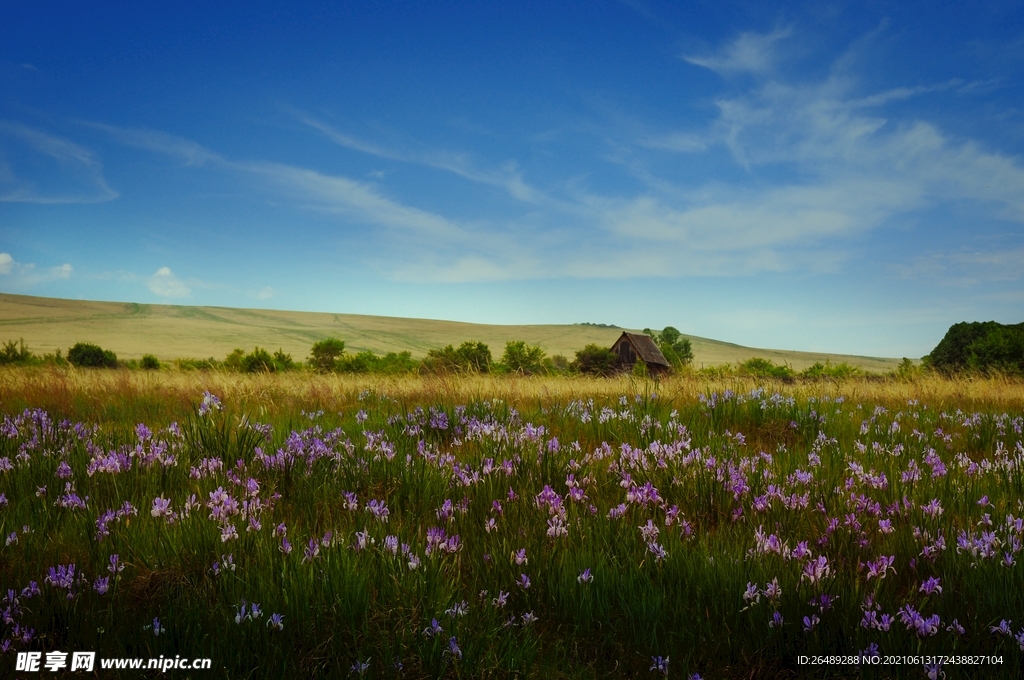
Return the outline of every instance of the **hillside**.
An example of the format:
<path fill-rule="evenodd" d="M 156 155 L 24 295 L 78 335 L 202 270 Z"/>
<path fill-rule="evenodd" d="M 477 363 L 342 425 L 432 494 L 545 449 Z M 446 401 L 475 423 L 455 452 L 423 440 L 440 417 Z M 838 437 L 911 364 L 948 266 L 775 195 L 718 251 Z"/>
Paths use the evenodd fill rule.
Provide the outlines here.
<path fill-rule="evenodd" d="M 572 359 L 575 351 L 590 343 L 610 346 L 623 330 L 576 324 L 554 325 L 488 325 L 436 320 L 290 311 L 86 301 L 0 294 L 0 342 L 22 338 L 36 355 L 61 349 L 65 351 L 76 342 L 90 342 L 112 350 L 124 360 L 150 353 L 163 360 L 188 357 L 221 359 L 233 349 L 261 346 L 273 351 L 281 348 L 298 360 L 305 359 L 313 342 L 326 337 L 341 337 L 351 351 L 369 350 L 378 353 L 407 351 L 420 358 L 430 349 L 474 339 L 487 343 L 496 357 L 500 356 L 507 340 L 522 340 L 540 346 L 550 355 L 561 354 Z M 846 362 L 876 373 L 891 370 L 899 363 L 896 359 L 751 348 L 690 335 L 697 367 L 742 361 L 759 356 L 801 370 L 817 361 Z"/>

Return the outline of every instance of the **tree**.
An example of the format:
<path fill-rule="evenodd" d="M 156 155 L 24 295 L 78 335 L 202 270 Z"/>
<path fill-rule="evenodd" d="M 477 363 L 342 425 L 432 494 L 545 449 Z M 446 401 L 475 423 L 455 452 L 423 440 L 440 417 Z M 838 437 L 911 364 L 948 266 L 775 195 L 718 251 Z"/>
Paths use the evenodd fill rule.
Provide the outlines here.
<path fill-rule="evenodd" d="M 666 326 L 659 334 L 644 328 L 644 333 L 652 337 L 657 344 L 667 360 L 673 367 L 678 368 L 689 365 L 694 358 L 690 339 L 686 338 L 674 327 Z"/>
<path fill-rule="evenodd" d="M 117 367 L 118 363 L 116 355 L 112 351 L 104 350 L 96 345 L 88 343 L 77 343 L 68 352 L 68 361 L 78 367 L 105 367 L 112 368 Z"/>
<path fill-rule="evenodd" d="M 314 343 L 311 349 L 311 354 L 308 360 L 309 365 L 319 372 L 331 372 L 337 369 L 339 360 L 345 352 L 345 341 L 335 338 L 328 338 Z"/>
<path fill-rule="evenodd" d="M 488 372 L 492 361 L 491 353 L 486 343 L 475 341 L 466 341 L 456 349 L 451 344 L 441 349 L 430 349 L 421 365 L 422 370 L 434 373 L 457 372 Z"/>
<path fill-rule="evenodd" d="M 610 349 L 593 344 L 589 344 L 576 352 L 576 358 L 571 366 L 580 373 L 608 376 L 615 372 L 618 367 L 618 355 Z"/>
<path fill-rule="evenodd" d="M 30 362 L 33 358 L 32 352 L 27 349 L 23 339 L 21 339 L 19 344 L 12 340 L 5 343 L 0 353 L 0 364 L 25 364 Z"/>
<path fill-rule="evenodd" d="M 273 358 L 266 350 L 257 346 L 252 352 L 244 356 L 241 362 L 241 367 L 244 372 L 249 373 L 265 373 L 274 372 L 277 368 Z"/>
<path fill-rule="evenodd" d="M 160 363 L 158 358 L 151 354 L 147 354 L 142 357 L 140 364 L 141 368 L 148 370 L 155 370 L 160 368 Z"/>
<path fill-rule="evenodd" d="M 545 352 L 538 346 L 532 346 L 521 340 L 507 342 L 504 354 L 500 362 L 512 371 L 529 375 L 544 372 L 545 366 Z"/>

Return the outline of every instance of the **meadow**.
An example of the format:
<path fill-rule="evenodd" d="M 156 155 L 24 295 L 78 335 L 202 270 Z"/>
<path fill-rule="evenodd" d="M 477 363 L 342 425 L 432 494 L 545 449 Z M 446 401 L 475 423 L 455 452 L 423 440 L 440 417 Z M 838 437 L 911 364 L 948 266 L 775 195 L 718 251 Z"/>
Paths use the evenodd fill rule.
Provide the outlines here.
<path fill-rule="evenodd" d="M 0 672 L 10 673 L 17 651 L 94 650 L 101 657 L 210 657 L 213 671 L 172 671 L 179 677 L 281 678 L 304 677 L 652 677 L 709 678 L 844 677 L 1019 677 L 1024 669 L 1024 383 L 998 378 L 768 382 L 680 375 L 663 379 L 457 375 L 399 377 L 34 368 L 0 368 L 0 592 L 4 592 Z M 859 665 L 801 665 L 800 656 L 857 657 Z"/>

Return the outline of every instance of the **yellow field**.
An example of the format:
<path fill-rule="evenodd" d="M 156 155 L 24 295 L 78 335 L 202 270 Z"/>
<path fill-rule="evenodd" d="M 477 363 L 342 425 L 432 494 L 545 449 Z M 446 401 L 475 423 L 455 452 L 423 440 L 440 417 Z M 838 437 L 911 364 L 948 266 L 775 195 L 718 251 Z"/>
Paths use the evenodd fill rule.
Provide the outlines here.
<path fill-rule="evenodd" d="M 757 387 L 801 398 L 828 396 L 869 403 L 885 403 L 897 410 L 916 399 L 937 409 L 969 411 L 989 407 L 1004 409 L 1024 409 L 1024 381 L 1001 378 L 975 378 L 949 379 L 930 375 L 909 381 L 874 378 L 857 378 L 837 383 L 833 381 L 784 383 L 743 378 L 709 379 L 691 374 L 672 376 L 659 381 L 625 376 L 615 378 L 469 375 L 388 377 L 363 375 L 325 375 L 310 373 L 243 374 L 220 371 L 153 371 L 61 368 L 53 367 L 0 367 L 0 410 L 10 413 L 35 406 L 67 418 L 93 420 L 123 420 L 127 412 L 137 419 L 173 419 L 183 417 L 208 389 L 229 404 L 265 418 L 294 417 L 300 409 L 338 411 L 356 406 L 360 394 L 368 390 L 409 405 L 427 403 L 465 403 L 474 399 L 499 399 L 522 408 L 572 399 L 599 399 L 654 392 L 675 403 L 690 402 L 711 391 L 747 392 Z"/>
<path fill-rule="evenodd" d="M 36 355 L 67 349 L 78 342 L 90 342 L 115 352 L 122 359 L 136 359 L 151 353 L 160 359 L 224 357 L 235 348 L 250 350 L 257 345 L 272 351 L 280 349 L 301 361 L 305 359 L 313 342 L 328 337 L 342 338 L 350 351 L 368 350 L 378 353 L 409 351 L 420 359 L 431 349 L 474 339 L 488 344 L 497 359 L 509 340 L 521 340 L 542 347 L 548 355 L 560 354 L 572 359 L 577 350 L 590 343 L 609 347 L 623 330 L 579 325 L 488 325 L 424 319 L 288 311 L 84 301 L 0 294 L 0 342 L 22 338 Z M 697 368 L 739 362 L 757 356 L 801 370 L 818 361 L 845 362 L 871 372 L 888 372 L 898 364 L 898 359 L 749 348 L 690 335 Z M 685 319 L 676 326 L 685 332 Z"/>

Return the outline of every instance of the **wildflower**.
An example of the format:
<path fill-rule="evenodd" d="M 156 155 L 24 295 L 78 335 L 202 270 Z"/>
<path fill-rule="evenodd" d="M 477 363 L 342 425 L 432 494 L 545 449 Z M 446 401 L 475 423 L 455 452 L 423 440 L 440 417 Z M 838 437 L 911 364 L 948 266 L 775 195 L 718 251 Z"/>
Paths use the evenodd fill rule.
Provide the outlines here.
<path fill-rule="evenodd" d="M 311 561 L 320 555 L 320 542 L 314 538 L 310 538 L 307 546 L 304 551 L 303 563 Z"/>
<path fill-rule="evenodd" d="M 819 617 L 816 614 L 809 617 L 804 615 L 803 619 L 803 626 L 804 632 L 811 632 L 816 626 L 820 621 Z"/>
<path fill-rule="evenodd" d="M 170 499 L 166 499 L 161 495 L 153 500 L 151 515 L 154 517 L 168 516 L 172 514 L 170 509 L 171 503 Z"/>
<path fill-rule="evenodd" d="M 649 518 L 646 525 L 640 526 L 638 527 L 640 530 L 644 540 L 649 543 L 650 542 L 656 541 L 660 533 L 658 529 Z"/>
<path fill-rule="evenodd" d="M 9 534 L 6 538 L 6 546 L 9 546 L 18 542 L 18 535 L 16 531 Z"/>
<path fill-rule="evenodd" d="M 292 546 L 286 537 L 282 537 L 281 545 L 279 546 L 279 550 L 285 555 L 289 554 L 292 550 Z"/>
<path fill-rule="evenodd" d="M 153 620 L 152 628 L 153 630 L 154 636 L 158 636 L 161 634 L 166 633 L 166 628 L 162 627 L 159 618 L 155 617 Z"/>
<path fill-rule="evenodd" d="M 942 594 L 942 587 L 940 584 L 940 579 L 936 577 L 929 577 L 920 585 L 919 591 L 928 595 L 935 593 Z"/>
<path fill-rule="evenodd" d="M 961 624 L 959 624 L 958 620 L 954 619 L 949 626 L 945 627 L 947 631 L 959 635 L 964 636 L 965 630 Z"/>
<path fill-rule="evenodd" d="M 385 550 L 389 551 L 393 555 L 397 555 L 398 550 L 399 546 L 399 542 L 397 536 L 391 535 L 387 535 L 384 540 L 384 546 Z"/>
<path fill-rule="evenodd" d="M 652 656 L 652 665 L 649 670 L 659 672 L 666 676 L 668 675 L 669 669 L 669 657 Z"/>
<path fill-rule="evenodd" d="M 657 562 L 660 562 L 665 559 L 668 555 L 667 551 L 665 550 L 663 546 L 653 541 L 647 543 L 648 552 L 652 554 Z"/>
<path fill-rule="evenodd" d="M 409 570 L 414 570 L 420 566 L 421 562 L 420 558 L 414 554 L 410 554 L 407 562 Z"/>
<path fill-rule="evenodd" d="M 366 510 L 370 512 L 380 521 L 386 523 L 388 520 L 389 514 L 389 510 L 384 502 L 373 499 L 366 504 Z"/>
<path fill-rule="evenodd" d="M 108 571 L 115 575 L 115 576 L 124 570 L 124 565 L 120 562 L 118 554 L 112 554 L 109 559 Z"/>
<path fill-rule="evenodd" d="M 274 538 L 283 537 L 287 535 L 287 528 L 284 522 L 276 526 L 273 532 Z"/>
<path fill-rule="evenodd" d="M 770 600 L 775 601 L 779 599 L 782 594 L 782 590 L 778 583 L 777 576 L 771 582 L 767 584 L 764 593 Z"/>
<path fill-rule="evenodd" d="M 938 680 L 945 677 L 945 672 L 941 670 L 941 664 L 937 662 L 933 664 L 924 664 L 924 670 L 928 680 Z"/>
<path fill-rule="evenodd" d="M 499 591 L 499 596 L 493 599 L 492 603 L 494 607 L 499 608 L 503 607 L 507 603 L 508 593 L 504 591 Z"/>
<path fill-rule="evenodd" d="M 831 570 L 826 557 L 822 555 L 806 564 L 802 573 L 801 580 L 807 580 L 812 584 L 816 583 L 830 575 Z"/>
<path fill-rule="evenodd" d="M 238 538 L 238 533 L 237 529 L 233 523 L 229 523 L 221 526 L 221 538 L 222 542 L 227 542 Z"/>
<path fill-rule="evenodd" d="M 538 620 L 538 617 L 535 616 L 531 610 L 522 615 L 521 619 L 524 626 L 526 626 Z M 1024 632 L 1021 633 L 1024 635 Z"/>
<path fill-rule="evenodd" d="M 1014 638 L 1016 642 L 1017 642 L 1019 646 L 1021 651 L 1024 651 L 1024 628 Z"/>
<path fill-rule="evenodd" d="M 510 559 L 515 562 L 516 565 L 520 565 L 527 564 L 528 560 L 525 548 L 515 551 L 511 554 Z"/>
<path fill-rule="evenodd" d="M 863 658 L 871 658 L 880 656 L 880 651 L 879 647 L 877 643 L 871 642 L 866 649 L 860 651 L 859 655 Z"/>
<path fill-rule="evenodd" d="M 198 413 L 202 418 L 214 411 L 220 411 L 223 407 L 221 401 L 214 395 L 207 391 L 205 391 L 203 395 L 203 399 L 199 407 Z"/>
<path fill-rule="evenodd" d="M 892 570 L 895 574 L 895 570 L 892 566 L 895 560 L 895 555 L 891 556 L 880 556 L 876 561 L 867 563 L 868 570 L 867 575 L 868 580 L 874 578 L 883 579 L 889 570 Z"/>
<path fill-rule="evenodd" d="M 279 631 L 283 629 L 283 616 L 279 613 L 273 613 L 269 618 L 267 622 L 267 627 L 275 629 Z"/>
<path fill-rule="evenodd" d="M 464 600 L 453 605 L 445 611 L 446 615 L 452 618 L 464 616 L 468 610 L 468 602 Z"/>
<path fill-rule="evenodd" d="M 582 584 L 590 584 L 593 580 L 593 576 L 590 568 L 586 568 L 577 576 L 577 581 Z"/>
<path fill-rule="evenodd" d="M 109 577 L 98 577 L 95 581 L 93 586 L 95 591 L 100 595 L 104 595 L 109 589 Z"/>
<path fill-rule="evenodd" d="M 776 628 L 780 628 L 783 624 L 783 617 L 779 611 L 775 611 L 772 616 L 772 619 L 768 623 L 769 627 Z"/>
<path fill-rule="evenodd" d="M 438 635 L 443 632 L 443 629 L 435 617 L 431 622 L 430 626 L 424 629 L 423 635 L 427 637 L 434 637 Z"/>
<path fill-rule="evenodd" d="M 525 590 L 530 588 L 531 583 L 529 577 L 524 573 L 519 576 L 518 585 Z"/>
<path fill-rule="evenodd" d="M 1006 620 L 1002 620 L 999 626 L 993 626 L 989 628 L 992 633 L 996 633 L 1008 636 L 1012 636 L 1012 631 L 1010 627 L 1011 621 Z"/>
<path fill-rule="evenodd" d="M 753 605 L 759 603 L 761 594 L 756 584 L 748 582 L 745 592 L 743 596 L 744 601 L 748 603 L 748 605 Z"/>
<path fill-rule="evenodd" d="M 489 533 L 496 529 L 496 523 L 495 519 L 491 516 L 485 523 L 484 527 L 486 532 Z"/>
<path fill-rule="evenodd" d="M 248 609 L 247 604 L 245 600 L 243 600 L 240 607 L 236 607 L 236 615 L 234 619 L 235 623 L 239 625 L 244 621 L 248 619 L 249 617 L 247 609 Z"/>
<path fill-rule="evenodd" d="M 255 619 L 259 618 L 262 614 L 261 608 L 258 603 L 252 603 L 250 607 L 250 619 Z"/>
<path fill-rule="evenodd" d="M 453 635 L 449 640 L 448 649 L 447 651 L 453 658 L 462 659 L 462 654 L 461 650 L 458 645 L 456 636 Z"/>
<path fill-rule="evenodd" d="M 370 660 L 369 658 L 364 662 L 362 662 L 357 659 L 355 663 L 350 667 L 350 671 L 355 674 L 362 676 L 366 673 L 370 666 Z"/>

